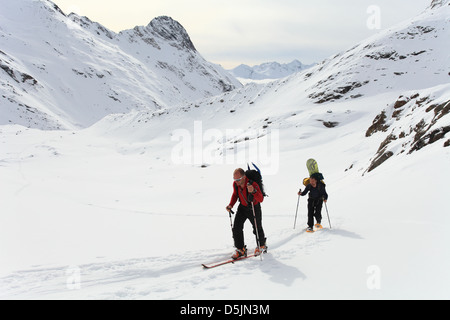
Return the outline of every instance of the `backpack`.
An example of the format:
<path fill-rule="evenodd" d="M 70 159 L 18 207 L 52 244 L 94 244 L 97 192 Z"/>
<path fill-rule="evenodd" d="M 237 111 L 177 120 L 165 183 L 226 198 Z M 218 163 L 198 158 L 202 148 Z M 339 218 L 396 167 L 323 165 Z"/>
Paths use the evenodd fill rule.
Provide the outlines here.
<path fill-rule="evenodd" d="M 306 186 L 309 184 L 310 184 L 310 178 L 304 178 L 303 181 L 303 185 Z"/>
<path fill-rule="evenodd" d="M 268 196 L 265 192 L 261 173 L 259 168 L 252 162 L 252 164 L 255 169 L 250 169 L 250 165 L 247 165 L 248 169 L 245 173 L 245 175 L 248 179 L 250 183 L 255 182 L 257 183 L 263 195 L 263 197 L 267 197 Z M 234 184 L 236 191 L 237 192 L 238 192 L 238 188 L 236 183 Z M 240 198 L 238 196 L 238 198 L 240 202 Z"/>
<path fill-rule="evenodd" d="M 315 173 L 314 173 L 310 176 L 316 179 L 317 181 L 321 181 L 325 179 L 324 178 L 322 174 L 322 173 L 317 172 Z"/>
<path fill-rule="evenodd" d="M 324 177 L 323 177 L 322 173 L 317 172 L 312 174 L 311 177 L 314 177 L 317 181 L 322 183 L 322 184 L 326 185 L 324 181 Z M 309 184 L 310 184 L 310 178 L 304 178 L 303 181 L 303 185 L 306 186 Z"/>
<path fill-rule="evenodd" d="M 264 190 L 264 187 L 261 174 L 260 171 L 252 169 L 250 169 L 245 172 L 245 174 L 246 176 L 250 182 L 250 183 L 255 182 L 257 183 L 264 197 L 268 196 L 267 195 Z"/>

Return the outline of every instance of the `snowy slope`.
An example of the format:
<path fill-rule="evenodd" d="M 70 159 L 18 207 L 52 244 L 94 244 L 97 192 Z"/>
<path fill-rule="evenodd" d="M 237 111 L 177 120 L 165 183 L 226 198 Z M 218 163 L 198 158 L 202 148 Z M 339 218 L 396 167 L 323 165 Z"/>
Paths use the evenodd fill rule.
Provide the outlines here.
<path fill-rule="evenodd" d="M 251 67 L 247 65 L 242 64 L 235 68 L 228 71 L 237 78 L 257 80 L 270 79 L 278 79 L 283 78 L 298 72 L 311 68 L 314 64 L 309 65 L 305 65 L 297 60 L 285 64 L 281 64 L 277 62 L 269 62 L 258 65 Z"/>
<path fill-rule="evenodd" d="M 419 16 L 371 38 L 307 71 L 266 85 L 251 84 L 223 94 L 152 112 L 135 111 L 110 115 L 86 129 L 69 131 L 42 131 L 12 124 L 0 128 L 0 192 L 3 196 L 0 206 L 0 260 L 0 293 L 1 298 L 176 299 L 450 299 L 449 215 L 446 194 L 450 177 L 448 139 L 450 87 L 448 83 L 448 33 L 449 1 L 445 1 Z M 200 264 L 228 258 L 233 250 L 229 216 L 225 209 L 232 192 L 232 171 L 252 160 L 261 166 L 268 197 L 263 202 L 263 222 L 270 252 L 262 260 L 250 259 L 211 270 L 203 270 Z M 332 229 L 328 223 L 326 208 L 322 211 L 325 229 L 312 234 L 306 234 L 306 199 L 301 197 L 296 228 L 293 228 L 298 189 L 307 173 L 305 161 L 314 156 L 324 176 L 330 198 L 327 204 Z M 251 250 L 256 245 L 248 222 L 245 231 L 246 243 Z M 373 168 L 374 160 L 392 152 L 390 156 Z"/>
<path fill-rule="evenodd" d="M 16 123 L 29 127 L 48 129 L 62 129 L 87 127 L 107 115 L 135 110 L 156 110 L 181 103 L 215 95 L 242 85 L 219 66 L 206 62 L 196 50 L 184 28 L 177 22 L 167 17 L 157 17 L 144 27 L 139 27 L 116 34 L 97 23 L 73 14 L 67 16 L 49 0 L 24 0 L 12 1 L 2 0 L 0 15 L 0 88 L 2 97 L 0 117 L 0 124 Z"/>

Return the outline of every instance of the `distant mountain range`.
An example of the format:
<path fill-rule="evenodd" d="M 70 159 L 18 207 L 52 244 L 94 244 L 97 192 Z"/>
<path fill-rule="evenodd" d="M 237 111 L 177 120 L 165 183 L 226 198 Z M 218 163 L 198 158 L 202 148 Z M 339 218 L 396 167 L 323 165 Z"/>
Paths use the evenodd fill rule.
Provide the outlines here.
<path fill-rule="evenodd" d="M 301 62 L 297 60 L 295 60 L 289 63 L 283 64 L 276 62 L 269 62 L 258 65 L 251 67 L 247 65 L 242 64 L 235 68 L 228 71 L 231 73 L 231 74 L 238 78 L 257 80 L 272 79 L 276 79 L 283 78 L 295 73 L 305 70 L 314 66 L 315 64 L 306 65 Z"/>

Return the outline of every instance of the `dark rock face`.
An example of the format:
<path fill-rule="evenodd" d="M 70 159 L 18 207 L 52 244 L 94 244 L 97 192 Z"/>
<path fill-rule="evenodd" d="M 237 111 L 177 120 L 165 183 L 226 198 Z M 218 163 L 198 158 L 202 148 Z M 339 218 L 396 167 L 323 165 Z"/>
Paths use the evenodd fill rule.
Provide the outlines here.
<path fill-rule="evenodd" d="M 433 9 L 437 7 L 445 6 L 446 5 L 450 5 L 450 0 L 432 0 L 431 4 L 431 8 Z"/>
<path fill-rule="evenodd" d="M 188 34 L 182 25 L 178 22 L 169 17 L 165 16 L 161 16 L 152 20 L 147 28 L 149 28 L 157 35 L 164 39 L 172 42 L 187 50 L 196 51 L 196 50 Z"/>
<path fill-rule="evenodd" d="M 432 94 L 415 93 L 411 95 L 402 95 L 390 106 L 377 115 L 366 133 L 366 137 L 370 137 L 376 133 L 385 133 L 386 137 L 381 143 L 367 170 L 369 172 L 373 170 L 394 155 L 398 155 L 403 153 L 410 154 L 445 138 L 450 131 L 450 125 L 448 125 L 448 121 L 450 114 L 450 100 L 443 98 L 434 98 Z M 450 138 L 442 144 L 444 148 L 450 146 Z"/>

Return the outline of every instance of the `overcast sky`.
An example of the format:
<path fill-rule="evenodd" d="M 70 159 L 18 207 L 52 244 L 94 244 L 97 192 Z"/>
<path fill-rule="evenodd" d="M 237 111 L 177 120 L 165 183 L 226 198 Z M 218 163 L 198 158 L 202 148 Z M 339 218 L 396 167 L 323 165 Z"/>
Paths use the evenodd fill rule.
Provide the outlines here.
<path fill-rule="evenodd" d="M 132 28 L 137 25 L 146 25 L 155 17 L 163 15 L 169 16 L 181 23 L 187 31 L 200 54 L 210 62 L 221 64 L 225 69 L 230 69 L 242 63 L 252 66 L 263 62 L 276 61 L 284 63 L 297 59 L 305 63 L 319 62 L 330 56 L 345 50 L 366 38 L 401 21 L 411 18 L 422 12 L 431 4 L 431 0 L 322 0 L 318 1 L 304 0 L 120 0 L 52 0 L 66 13 L 75 12 L 91 19 L 116 32 Z"/>

